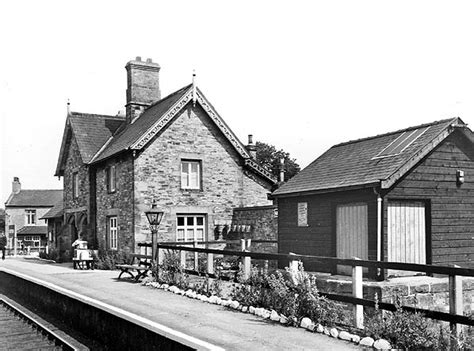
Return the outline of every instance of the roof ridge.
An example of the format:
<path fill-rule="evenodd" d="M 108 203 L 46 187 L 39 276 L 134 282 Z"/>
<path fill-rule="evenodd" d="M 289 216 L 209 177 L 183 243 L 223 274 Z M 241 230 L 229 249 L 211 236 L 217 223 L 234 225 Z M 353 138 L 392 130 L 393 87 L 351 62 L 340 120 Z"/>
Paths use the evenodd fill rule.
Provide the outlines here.
<path fill-rule="evenodd" d="M 121 120 L 125 120 L 125 116 L 113 115 L 100 114 L 92 113 L 79 112 L 75 111 L 71 111 L 70 114 L 70 116 L 88 116 L 100 118 L 108 118 Z"/>
<path fill-rule="evenodd" d="M 163 98 L 154 102 L 149 106 L 145 109 L 145 111 L 156 105 L 169 98 L 179 93 L 184 90 L 188 89 L 191 85 L 192 87 L 192 83 L 191 83 L 169 94 Z M 142 114 L 140 116 L 144 114 L 142 112 Z M 139 116 L 138 118 L 140 118 Z"/>
<path fill-rule="evenodd" d="M 459 119 L 459 117 L 452 117 L 454 118 L 440 120 L 428 123 L 421 124 L 416 126 L 412 126 L 407 128 L 401 129 L 394 131 L 385 133 L 363 138 L 356 139 L 348 141 L 333 145 L 331 148 L 348 145 L 351 144 L 363 141 L 370 140 L 374 139 L 404 132 L 412 130 L 421 128 L 435 125 L 453 121 Z"/>

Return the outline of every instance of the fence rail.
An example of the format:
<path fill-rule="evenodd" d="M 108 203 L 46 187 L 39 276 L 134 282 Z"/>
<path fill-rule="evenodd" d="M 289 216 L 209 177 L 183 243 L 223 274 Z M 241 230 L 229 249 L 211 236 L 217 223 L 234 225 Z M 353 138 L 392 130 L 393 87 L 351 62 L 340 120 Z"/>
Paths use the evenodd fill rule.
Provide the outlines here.
<path fill-rule="evenodd" d="M 451 323 L 452 333 L 460 334 L 462 324 L 474 327 L 474 319 L 463 315 L 462 277 L 474 277 L 474 269 L 458 267 L 439 266 L 407 263 L 361 260 L 357 258 L 349 259 L 344 259 L 329 257 L 293 254 L 277 254 L 253 252 L 248 251 L 251 242 L 270 242 L 263 240 L 250 240 L 240 239 L 242 251 L 216 249 L 199 247 L 201 245 L 232 243 L 238 243 L 239 240 L 226 241 L 194 242 L 185 243 L 181 242 L 164 242 L 158 243 L 156 249 L 158 262 L 164 259 L 160 250 L 174 250 L 180 252 L 181 264 L 185 268 L 186 252 L 194 252 L 194 270 L 198 272 L 198 254 L 203 253 L 207 255 L 207 268 L 205 273 L 210 277 L 215 277 L 214 264 L 214 255 L 236 256 L 242 258 L 242 270 L 244 278 L 249 278 L 252 260 L 271 260 L 281 262 L 289 262 L 290 270 L 295 270 L 298 265 L 298 261 L 318 263 L 326 265 L 341 265 L 352 266 L 352 296 L 327 293 L 320 293 L 331 300 L 354 304 L 354 319 L 356 328 L 363 328 L 363 306 L 375 307 L 376 301 L 363 298 L 363 288 L 362 279 L 363 267 L 382 269 L 390 269 L 445 275 L 449 276 L 449 303 L 450 313 L 436 311 L 405 306 L 400 307 L 407 312 L 419 312 L 430 318 Z M 395 311 L 397 307 L 393 304 L 378 301 L 379 308 L 383 310 Z M 145 243 L 138 246 L 151 247 L 151 244 Z"/>

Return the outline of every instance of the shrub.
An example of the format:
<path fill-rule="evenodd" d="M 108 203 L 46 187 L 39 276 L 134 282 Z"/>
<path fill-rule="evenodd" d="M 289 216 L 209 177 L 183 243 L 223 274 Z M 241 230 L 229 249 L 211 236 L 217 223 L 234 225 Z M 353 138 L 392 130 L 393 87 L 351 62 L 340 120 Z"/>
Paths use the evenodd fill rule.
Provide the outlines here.
<path fill-rule="evenodd" d="M 185 289 L 189 287 L 189 277 L 181 266 L 179 253 L 175 251 L 167 251 L 164 255 L 162 264 L 158 265 L 155 271 L 155 276 L 159 282 L 164 283 L 171 285 L 175 285 L 181 288 L 181 289 Z"/>
<path fill-rule="evenodd" d="M 424 350 L 442 350 L 450 348 L 454 350 L 471 350 L 472 341 L 467 335 L 461 335 L 459 339 L 450 334 L 449 328 L 443 326 L 423 316 L 422 313 L 415 312 L 415 313 L 403 311 L 398 297 L 395 304 L 396 306 L 396 312 L 380 311 L 376 303 L 375 312 L 372 316 L 366 318 L 365 324 L 367 333 L 374 338 L 383 338 L 389 341 L 394 348 Z"/>
<path fill-rule="evenodd" d="M 99 250 L 98 257 L 93 253 L 93 257 L 96 269 L 107 270 L 112 270 L 116 269 L 116 264 L 121 264 L 127 261 L 127 255 L 124 253 L 110 250 L 106 251 Z"/>
<path fill-rule="evenodd" d="M 59 251 L 55 249 L 51 249 L 47 254 L 44 250 L 39 253 L 39 257 L 43 259 L 52 260 L 56 262 L 58 262 L 60 257 L 59 252 Z"/>
<path fill-rule="evenodd" d="M 267 276 L 265 275 L 255 267 L 252 267 L 250 276 L 248 279 L 244 279 L 242 272 L 239 272 L 237 279 L 238 284 L 234 285 L 233 298 L 241 303 L 241 304 L 251 306 L 265 306 L 267 301 L 266 297 L 268 284 Z"/>
<path fill-rule="evenodd" d="M 239 279 L 239 283 L 236 287 L 233 295 L 234 299 L 245 305 L 249 305 L 273 309 L 282 314 L 288 317 L 295 317 L 298 319 L 305 317 L 310 317 L 313 321 L 331 326 L 345 319 L 344 312 L 342 306 L 319 295 L 316 285 L 316 278 L 305 272 L 302 263 L 300 262 L 298 271 L 294 273 L 287 270 L 285 274 L 278 270 L 268 276 L 253 266 L 250 277 L 244 281 L 240 275 Z"/>

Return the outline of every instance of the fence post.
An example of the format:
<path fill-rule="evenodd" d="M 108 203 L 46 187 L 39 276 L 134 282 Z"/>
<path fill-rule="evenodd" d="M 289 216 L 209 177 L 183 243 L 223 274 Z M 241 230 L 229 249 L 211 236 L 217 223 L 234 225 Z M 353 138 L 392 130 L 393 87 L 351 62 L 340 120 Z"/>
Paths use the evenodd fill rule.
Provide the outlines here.
<path fill-rule="evenodd" d="M 180 266 L 184 269 L 186 269 L 186 254 L 187 252 L 183 250 L 180 250 Z"/>
<path fill-rule="evenodd" d="M 354 298 L 363 298 L 363 266 L 353 266 L 352 271 L 352 294 Z M 363 305 L 354 304 L 353 308 L 354 314 L 355 327 L 361 329 L 365 328 L 364 327 Z M 353 257 L 354 260 L 360 260 L 359 258 Z"/>
<path fill-rule="evenodd" d="M 251 257 L 249 256 L 245 256 L 243 259 L 243 276 L 245 280 L 249 278 L 251 274 Z"/>
<path fill-rule="evenodd" d="M 199 270 L 198 257 L 198 252 L 194 252 L 194 270 L 197 271 Z M 193 248 L 197 248 L 198 243 L 196 239 L 195 241 L 194 239 Z"/>
<path fill-rule="evenodd" d="M 241 239 L 241 251 L 245 251 L 246 249 L 246 243 L 245 239 Z"/>
<path fill-rule="evenodd" d="M 207 281 L 207 292 L 209 293 L 211 288 L 212 280 L 213 279 L 209 277 L 209 275 L 214 274 L 214 255 L 211 253 L 207 253 L 207 272 L 208 276 Z"/>
<path fill-rule="evenodd" d="M 152 258 L 152 265 L 155 264 L 156 264 L 157 274 L 159 273 L 159 269 L 160 265 L 161 264 L 163 259 L 162 256 L 161 249 L 160 251 L 159 243 L 156 244 L 156 261 L 154 261 L 155 258 Z"/>
<path fill-rule="evenodd" d="M 250 251 L 251 241 L 253 239 L 246 239 L 246 250 L 249 251 Z"/>
<path fill-rule="evenodd" d="M 461 276 L 453 275 L 449 275 L 449 302 L 450 314 L 457 315 L 463 315 L 463 298 L 462 283 L 463 279 Z M 450 322 L 451 332 L 454 336 L 459 337 L 463 327 L 459 324 Z M 458 268 L 461 266 L 455 265 L 452 266 Z"/>

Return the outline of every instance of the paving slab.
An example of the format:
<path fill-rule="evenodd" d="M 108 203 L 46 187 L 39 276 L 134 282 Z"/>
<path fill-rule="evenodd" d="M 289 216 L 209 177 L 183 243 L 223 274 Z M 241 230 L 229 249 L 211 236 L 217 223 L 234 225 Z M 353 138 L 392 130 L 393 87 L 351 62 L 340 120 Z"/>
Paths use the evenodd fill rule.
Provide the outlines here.
<path fill-rule="evenodd" d="M 144 286 L 125 280 L 116 280 L 120 271 L 82 270 L 72 270 L 72 264 L 49 264 L 18 258 L 8 258 L 4 261 L 0 261 L 0 270 L 11 271 L 34 278 L 87 297 L 141 317 L 146 322 L 157 323 L 189 336 L 217 346 L 227 350 L 361 350 L 357 345 L 341 340 L 315 333 L 311 333 L 300 328 L 288 327 L 248 314 L 241 313 L 221 306 L 206 303 L 157 289 Z"/>

